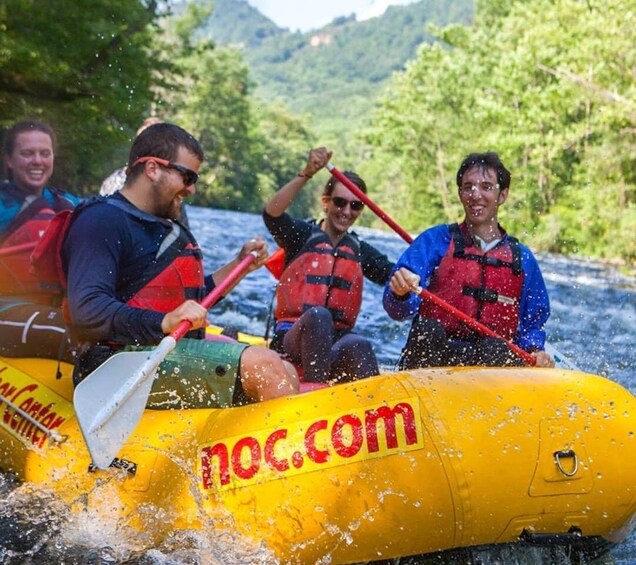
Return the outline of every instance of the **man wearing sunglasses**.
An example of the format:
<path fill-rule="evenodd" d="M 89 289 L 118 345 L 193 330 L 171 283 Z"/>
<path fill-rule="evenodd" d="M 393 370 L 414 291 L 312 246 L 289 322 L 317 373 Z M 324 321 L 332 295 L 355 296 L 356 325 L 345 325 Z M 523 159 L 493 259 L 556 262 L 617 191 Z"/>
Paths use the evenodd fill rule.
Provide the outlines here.
<path fill-rule="evenodd" d="M 114 170 L 102 183 L 100 189 L 99 194 L 103 196 L 108 196 L 122 189 L 126 179 L 126 173 L 127 167 L 125 166 Z M 158 123 L 162 123 L 163 120 L 154 116 L 150 116 L 144 120 L 137 130 L 135 136 L 139 135 L 143 131 L 150 126 Z"/>
<path fill-rule="evenodd" d="M 392 318 L 399 320 L 414 318 L 401 360 L 401 368 L 411 369 L 428 366 L 479 365 L 492 366 L 521 365 L 521 361 L 508 347 L 504 340 L 475 334 L 446 309 L 421 299 L 416 290 L 420 283 L 425 283 L 429 291 L 535 357 L 537 366 L 552 367 L 555 361 L 544 351 L 545 335 L 543 328 L 550 314 L 547 290 L 537 261 L 529 249 L 507 234 L 498 222 L 498 209 L 507 200 L 511 176 L 495 152 L 469 154 L 461 164 L 456 176 L 458 195 L 466 215 L 460 224 L 435 226 L 423 232 L 402 255 L 384 292 L 384 307 Z"/>
<path fill-rule="evenodd" d="M 377 284 L 386 284 L 393 264 L 379 251 L 362 240 L 350 230 L 365 206 L 345 186 L 332 176 L 325 185 L 321 199 L 325 217 L 318 222 L 295 219 L 285 212 L 310 178 L 327 165 L 332 153 L 323 147 L 311 150 L 304 169 L 279 190 L 267 204 L 263 215 L 265 224 L 277 243 L 285 252 L 285 265 L 276 293 L 277 305 L 275 313 L 276 325 L 271 347 L 285 355 L 304 371 L 304 382 L 346 381 L 378 374 L 377 362 L 370 341 L 352 331 L 361 306 L 363 281 L 365 277 Z M 366 185 L 359 176 L 351 172 L 344 172 L 346 176 L 366 194 Z"/>
<path fill-rule="evenodd" d="M 68 302 L 72 336 L 82 345 L 73 379 L 76 384 L 117 351 L 154 347 L 182 321 L 189 320 L 193 329 L 161 363 L 149 400 L 149 407 L 169 408 L 224 407 L 254 400 L 258 401 L 295 393 L 299 387 L 295 370 L 274 352 L 266 348 L 229 342 L 203 340 L 208 313 L 198 302 L 249 253 L 254 251 L 259 255 L 251 269 L 262 265 L 267 255 L 266 244 L 262 238 L 252 240 L 244 245 L 234 260 L 206 277 L 203 271 L 202 253 L 190 231 L 178 221 L 184 201 L 194 193 L 203 152 L 197 140 L 184 130 L 173 124 L 161 123 L 148 127 L 132 143 L 124 188 L 107 198 L 97 198 L 77 209 L 63 245 L 62 261 L 68 279 Z"/>

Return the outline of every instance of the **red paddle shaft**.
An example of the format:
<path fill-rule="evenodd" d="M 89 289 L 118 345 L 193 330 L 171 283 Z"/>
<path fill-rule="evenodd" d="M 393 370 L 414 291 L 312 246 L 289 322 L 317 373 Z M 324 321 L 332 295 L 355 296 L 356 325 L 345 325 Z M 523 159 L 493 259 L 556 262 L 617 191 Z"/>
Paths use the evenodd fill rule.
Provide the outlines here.
<path fill-rule="evenodd" d="M 29 251 L 34 249 L 36 245 L 36 242 L 30 242 L 0 249 L 0 257 L 20 253 L 24 251 Z"/>
<path fill-rule="evenodd" d="M 388 225 L 409 244 L 413 242 L 413 238 L 387 214 L 378 206 L 357 186 L 340 171 L 330 163 L 328 163 L 327 168 L 335 178 L 343 184 L 356 196 L 362 201 L 382 220 Z"/>
<path fill-rule="evenodd" d="M 362 201 L 381 219 L 408 243 L 412 243 L 413 238 L 404 230 L 381 209 L 357 186 L 332 164 L 328 163 L 327 168 L 335 178 L 343 184 L 357 197 Z M 425 289 L 421 289 L 417 292 L 421 298 L 435 304 L 449 313 L 474 330 L 484 335 L 500 339 L 504 339 L 489 328 Z M 504 340 L 512 351 L 526 363 L 532 366 L 536 365 L 536 359 L 531 355 L 510 341 Z"/>
<path fill-rule="evenodd" d="M 424 289 L 418 289 L 418 293 L 421 298 L 433 303 L 446 311 L 474 330 L 484 335 L 504 340 L 510 349 L 519 357 L 529 365 L 536 365 L 536 359 L 530 354 L 513 343 L 504 339 L 491 329 L 472 318 L 460 310 L 444 301 L 436 295 Z"/>
<path fill-rule="evenodd" d="M 255 252 L 250 252 L 247 256 L 242 259 L 239 264 L 235 266 L 219 284 L 204 298 L 200 304 L 207 310 L 220 299 L 229 287 L 246 271 L 249 266 L 256 258 Z M 190 330 L 192 323 L 188 320 L 184 320 L 177 325 L 170 335 L 177 341 L 181 338 Z"/>

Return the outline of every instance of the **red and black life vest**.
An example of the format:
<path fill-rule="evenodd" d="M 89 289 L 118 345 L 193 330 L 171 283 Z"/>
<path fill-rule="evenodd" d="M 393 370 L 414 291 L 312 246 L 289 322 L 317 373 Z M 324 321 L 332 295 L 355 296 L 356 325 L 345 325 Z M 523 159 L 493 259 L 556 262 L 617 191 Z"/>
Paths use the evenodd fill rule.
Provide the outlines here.
<path fill-rule="evenodd" d="M 173 229 L 166 238 L 157 253 L 153 262 L 145 272 L 145 276 L 137 281 L 134 286 L 128 288 L 123 299 L 130 306 L 167 313 L 175 309 L 185 301 L 190 299 L 200 302 L 204 297 L 205 293 L 204 270 L 201 251 L 196 242 L 188 230 L 180 224 L 173 222 Z"/>
<path fill-rule="evenodd" d="M 118 299 L 130 306 L 165 313 L 172 311 L 188 299 L 200 302 L 205 296 L 205 278 L 202 252 L 189 230 L 179 222 L 173 221 L 171 225 L 171 231 L 166 234 L 153 259 L 144 272 L 144 276 L 134 281 L 125 289 L 119 291 Z M 146 215 L 127 202 L 114 198 L 108 198 L 106 202 L 121 208 L 130 214 L 146 220 Z M 203 338 L 205 334 L 204 328 L 187 333 L 188 338 Z"/>
<path fill-rule="evenodd" d="M 276 293 L 277 301 L 275 316 L 277 321 L 295 321 L 308 309 L 314 306 L 326 306 L 332 314 L 335 329 L 352 329 L 360 310 L 362 299 L 363 277 L 361 262 L 360 243 L 354 235 L 346 234 L 335 247 L 329 237 L 320 227 L 316 226 L 301 250 L 290 262 L 282 273 Z"/>
<path fill-rule="evenodd" d="M 519 304 L 524 278 L 521 262 L 521 252 L 518 240 L 509 236 L 490 251 L 483 252 L 474 241 L 465 225 L 453 224 L 449 226 L 451 234 L 451 242 L 445 256 L 432 274 L 428 290 L 445 301 L 486 326 L 507 340 L 513 339 L 517 332 L 519 319 Z M 430 302 L 423 300 L 420 309 L 420 315 L 440 320 L 451 337 L 463 337 L 472 333 L 457 318 Z"/>
<path fill-rule="evenodd" d="M 49 189 L 53 196 L 53 205 L 43 196 L 38 197 L 16 215 L 0 237 L 0 249 L 6 249 L 17 246 L 31 243 L 35 245 L 43 235 L 52 219 L 57 213 L 63 210 L 70 210 L 74 208 L 74 203 L 64 196 L 63 192 L 56 189 Z M 0 256 L 0 295 L 45 304 L 52 304 L 59 300 L 59 292 L 54 288 L 42 283 L 32 272 L 30 258 L 33 249 L 27 249 L 16 253 Z M 2 188 L 9 194 L 18 190 L 9 185 Z M 12 196 L 22 201 L 23 195 L 17 192 Z"/>
<path fill-rule="evenodd" d="M 118 299 L 131 306 L 166 313 L 173 310 L 188 299 L 202 301 L 205 291 L 204 270 L 201 251 L 193 236 L 186 227 L 177 222 L 172 222 L 172 229 L 164 238 L 158 249 L 154 259 L 144 272 L 144 276 L 136 280 L 120 292 Z M 148 218 L 143 213 L 127 202 L 116 198 L 96 197 L 79 205 L 72 213 L 62 212 L 55 217 L 33 253 L 34 267 L 40 278 L 48 283 L 51 287 L 56 286 L 62 290 L 66 291 L 66 279 L 61 260 L 61 251 L 66 234 L 73 220 L 90 206 L 102 202 L 118 207 L 126 212 L 143 220 Z M 68 318 L 68 311 L 65 307 L 65 314 Z"/>

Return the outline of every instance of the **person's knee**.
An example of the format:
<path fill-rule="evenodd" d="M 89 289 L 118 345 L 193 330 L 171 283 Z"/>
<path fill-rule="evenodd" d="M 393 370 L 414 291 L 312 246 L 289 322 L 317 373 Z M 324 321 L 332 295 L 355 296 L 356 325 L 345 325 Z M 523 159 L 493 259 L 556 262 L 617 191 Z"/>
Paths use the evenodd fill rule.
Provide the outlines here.
<path fill-rule="evenodd" d="M 335 345 L 332 351 L 334 359 L 333 367 L 336 381 L 341 382 L 360 379 L 379 374 L 379 369 L 372 343 L 367 339 L 361 336 L 354 334 L 348 334 L 339 340 Z"/>
<path fill-rule="evenodd" d="M 313 306 L 304 312 L 301 317 L 301 322 L 306 329 L 313 331 L 322 331 L 327 328 L 331 328 L 333 321 L 332 316 L 329 310 L 322 306 Z"/>
<path fill-rule="evenodd" d="M 431 318 L 419 317 L 414 320 L 399 362 L 400 370 L 409 370 L 424 367 L 442 365 L 446 364 L 443 355 L 445 349 L 447 344 L 447 336 L 445 328 L 439 320 Z"/>
<path fill-rule="evenodd" d="M 519 358 L 513 353 L 507 343 L 502 338 L 486 337 L 480 340 L 478 351 L 479 358 L 476 364 L 491 366 L 518 366 L 523 364 Z"/>
<path fill-rule="evenodd" d="M 424 340 L 435 343 L 446 341 L 447 337 L 446 331 L 442 323 L 438 320 L 433 318 L 420 317 L 413 323 L 413 330 L 416 335 L 416 339 L 419 341 Z"/>
<path fill-rule="evenodd" d="M 293 365 L 283 360 L 276 352 L 266 348 L 257 346 L 250 346 L 243 351 L 240 362 L 240 376 L 243 389 L 248 397 L 253 400 L 262 401 L 287 395 L 296 394 L 298 390 L 298 375 Z"/>
<path fill-rule="evenodd" d="M 375 357 L 375 356 L 372 344 L 369 340 L 361 336 L 358 336 L 350 334 L 336 344 L 336 349 L 347 352 L 353 357 L 360 359 L 365 359 L 371 356 Z"/>

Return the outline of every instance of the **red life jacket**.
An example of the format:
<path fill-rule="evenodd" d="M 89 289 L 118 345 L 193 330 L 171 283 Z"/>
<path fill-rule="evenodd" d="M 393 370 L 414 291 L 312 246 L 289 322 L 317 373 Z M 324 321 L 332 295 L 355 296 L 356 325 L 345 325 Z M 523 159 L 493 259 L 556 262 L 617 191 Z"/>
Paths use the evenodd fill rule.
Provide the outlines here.
<path fill-rule="evenodd" d="M 308 309 L 314 306 L 325 306 L 331 311 L 335 329 L 352 329 L 360 310 L 362 299 L 363 277 L 359 241 L 351 234 L 346 234 L 337 246 L 333 246 L 328 235 L 317 226 L 301 250 L 291 261 L 282 273 L 276 293 L 277 301 L 275 316 L 277 321 L 295 321 Z"/>
<path fill-rule="evenodd" d="M 188 299 L 202 301 L 205 291 L 204 270 L 201 251 L 190 232 L 181 224 L 174 222 L 172 231 L 165 237 L 156 254 L 155 259 L 144 272 L 145 276 L 124 290 L 119 299 L 131 306 L 166 313 L 171 311 Z M 141 212 L 125 201 L 114 198 L 97 197 L 79 205 L 72 213 L 64 211 L 55 217 L 33 253 L 34 267 L 40 278 L 50 285 L 66 291 L 66 279 L 61 260 L 61 251 L 66 234 L 73 220 L 86 209 L 95 203 L 102 202 L 119 207 L 131 215 L 144 218 Z M 68 322 L 68 308 L 63 308 Z"/>
<path fill-rule="evenodd" d="M 452 224 L 450 228 L 451 234 L 451 243 L 444 257 L 433 273 L 428 287 L 429 291 L 486 326 L 507 340 L 513 339 L 517 332 L 519 319 L 519 304 L 524 278 L 521 262 L 521 253 L 518 241 L 510 236 L 490 251 L 483 252 L 473 240 L 465 225 Z M 469 336 L 472 332 L 452 315 L 424 299 L 420 307 L 420 315 L 440 320 L 451 337 L 459 338 Z"/>
<path fill-rule="evenodd" d="M 188 229 L 178 222 L 172 222 L 172 230 L 163 240 L 152 262 L 144 272 L 144 276 L 120 292 L 119 299 L 130 306 L 165 313 L 172 311 L 188 299 L 200 302 L 205 296 L 205 279 L 202 253 L 196 241 Z M 109 197 L 105 202 L 120 207 L 130 214 L 145 219 L 143 213 L 127 202 Z M 202 339 L 205 335 L 205 328 L 189 332 L 185 337 Z"/>
<path fill-rule="evenodd" d="M 57 288 L 48 286 L 37 278 L 31 268 L 30 258 L 32 250 L 28 249 L 17 253 L 13 253 L 0 257 L 0 295 L 14 297 L 21 300 L 26 300 L 44 304 L 53 304 L 60 301 L 60 294 Z M 73 202 L 64 197 L 62 192 L 54 189 L 49 189 L 54 197 L 53 205 L 44 197 L 37 198 L 18 214 L 4 231 L 7 235 L 1 240 L 0 249 L 5 249 L 24 244 L 31 243 L 36 244 L 45 232 L 50 222 L 57 212 L 64 210 L 71 210 L 74 206 Z"/>
<path fill-rule="evenodd" d="M 138 282 L 135 288 L 129 288 L 127 294 L 132 294 L 125 302 L 130 306 L 153 310 L 164 313 L 170 312 L 189 299 L 195 300 L 199 302 L 204 298 L 205 291 L 204 270 L 201 251 L 189 232 L 181 224 L 173 223 L 175 230 L 171 233 L 176 238 L 168 246 L 160 248 L 152 265 L 146 272 L 146 276 Z"/>

